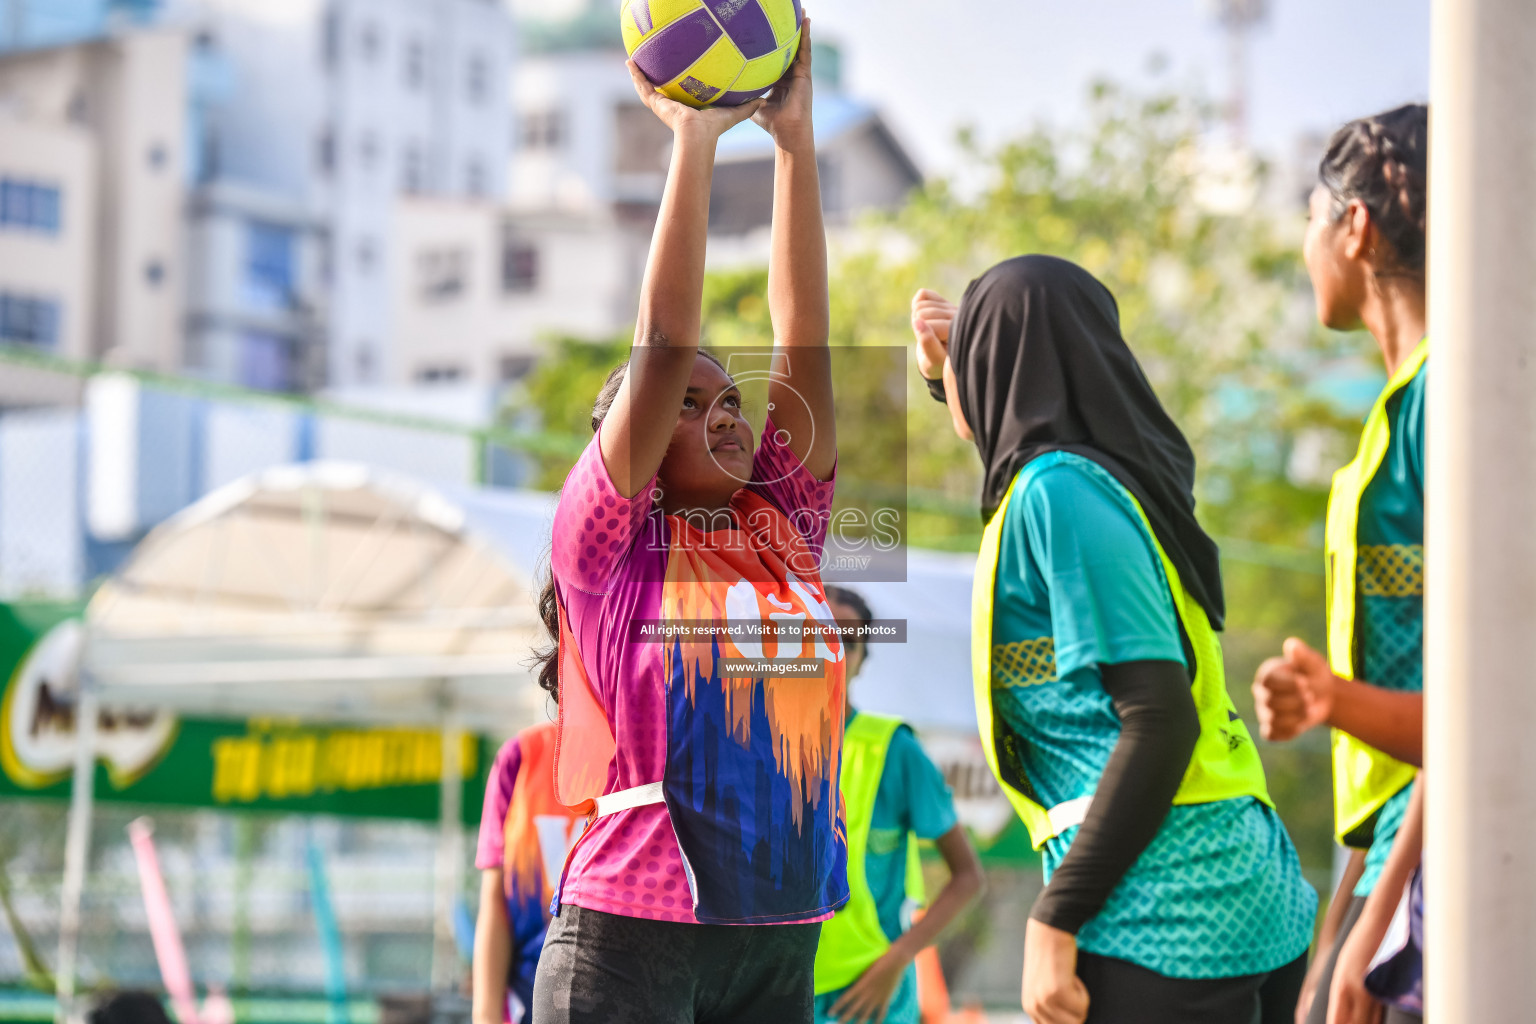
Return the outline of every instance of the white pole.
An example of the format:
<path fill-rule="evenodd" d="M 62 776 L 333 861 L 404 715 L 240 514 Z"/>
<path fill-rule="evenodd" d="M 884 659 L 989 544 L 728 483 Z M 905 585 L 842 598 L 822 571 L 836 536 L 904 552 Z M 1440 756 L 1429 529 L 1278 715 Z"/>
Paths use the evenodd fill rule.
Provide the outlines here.
<path fill-rule="evenodd" d="M 1426 549 L 1427 1019 L 1444 1022 L 1504 1022 L 1530 1019 L 1532 968 L 1536 963 L 1536 557 L 1536 109 L 1536 7 L 1527 0 L 1432 0 L 1429 281 L 1431 338 Z"/>
<path fill-rule="evenodd" d="M 432 987 L 437 992 L 451 991 L 455 985 L 458 959 L 453 929 L 454 903 L 463 890 L 462 761 L 461 752 L 462 736 L 456 714 L 448 713 L 443 718 L 440 788 L 440 826 L 436 865 L 434 909 L 434 937 L 432 972 Z"/>
<path fill-rule="evenodd" d="M 65 869 L 62 883 L 58 955 L 56 975 L 57 1021 L 61 1024 L 82 1016 L 75 1004 L 82 899 L 86 876 L 91 835 L 98 700 L 93 686 L 82 674 L 76 708 L 74 762 L 65 851 Z"/>

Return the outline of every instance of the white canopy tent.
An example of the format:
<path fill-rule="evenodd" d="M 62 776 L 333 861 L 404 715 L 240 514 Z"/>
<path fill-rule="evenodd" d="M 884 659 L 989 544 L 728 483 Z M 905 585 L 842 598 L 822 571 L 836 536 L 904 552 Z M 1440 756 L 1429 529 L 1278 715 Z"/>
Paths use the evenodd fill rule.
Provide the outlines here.
<path fill-rule="evenodd" d="M 543 633 L 534 608 L 531 566 L 518 564 L 468 523 L 463 507 L 430 488 L 354 464 L 316 463 L 265 470 L 216 491 L 149 533 L 123 569 L 100 588 L 87 609 L 85 671 L 101 697 L 117 703 L 150 703 L 202 715 L 282 715 L 312 719 L 412 723 L 452 718 L 460 725 L 499 731 L 529 720 L 544 705 L 523 664 Z"/>
<path fill-rule="evenodd" d="M 92 814 L 96 718 L 101 706 L 152 706 L 186 714 L 233 717 L 276 716 L 327 722 L 434 724 L 443 732 L 434 983 L 448 981 L 452 950 L 451 902 L 463 883 L 459 738 L 464 729 L 506 734 L 542 718 L 547 704 L 525 662 L 544 634 L 536 612 L 532 561 L 513 557 L 471 525 L 464 505 L 420 484 L 355 464 L 322 462 L 268 469 L 222 487 L 150 532 L 117 575 L 102 585 L 87 608 L 62 912 L 58 980 L 62 1011 L 67 1012 L 74 992 L 82 893 Z M 522 498 L 524 523 L 541 516 L 549 497 Z"/>

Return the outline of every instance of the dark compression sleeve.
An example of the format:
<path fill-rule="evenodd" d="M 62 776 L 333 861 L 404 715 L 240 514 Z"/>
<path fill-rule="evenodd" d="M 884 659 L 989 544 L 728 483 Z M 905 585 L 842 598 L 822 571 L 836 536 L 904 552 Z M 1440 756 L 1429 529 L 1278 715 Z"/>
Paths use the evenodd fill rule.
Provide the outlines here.
<path fill-rule="evenodd" d="M 1073 934 L 1102 909 L 1112 890 L 1156 835 L 1168 813 L 1191 758 L 1200 731 L 1187 667 L 1177 662 L 1148 660 L 1101 666 L 1103 685 L 1121 722 L 1121 732 L 1095 792 L 1089 810 L 1069 850 L 1032 909 L 1031 917 Z"/>

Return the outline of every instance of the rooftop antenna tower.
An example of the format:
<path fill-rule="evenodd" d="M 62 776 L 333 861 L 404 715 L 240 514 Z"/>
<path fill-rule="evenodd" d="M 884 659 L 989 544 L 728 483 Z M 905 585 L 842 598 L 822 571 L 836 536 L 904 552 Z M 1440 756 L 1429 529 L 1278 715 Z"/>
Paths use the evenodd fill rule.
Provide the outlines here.
<path fill-rule="evenodd" d="M 1229 66 L 1229 91 L 1224 116 L 1234 143 L 1245 148 L 1248 140 L 1248 41 L 1252 29 L 1267 18 L 1270 0 L 1208 0 L 1215 18 L 1226 34 Z"/>

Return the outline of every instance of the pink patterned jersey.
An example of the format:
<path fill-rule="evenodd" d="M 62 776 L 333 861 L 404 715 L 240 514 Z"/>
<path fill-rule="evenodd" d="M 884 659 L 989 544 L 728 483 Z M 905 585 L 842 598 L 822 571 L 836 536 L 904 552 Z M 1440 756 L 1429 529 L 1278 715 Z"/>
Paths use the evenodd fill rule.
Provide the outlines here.
<path fill-rule="evenodd" d="M 794 640 L 795 650 L 740 639 L 669 643 L 636 639 L 635 624 L 668 620 L 831 619 L 818 571 L 834 483 L 818 481 L 777 438 L 770 419 L 754 458 L 752 480 L 730 502 L 736 528 L 705 531 L 652 505 L 653 482 L 630 500 L 617 493 L 594 437 L 566 480 L 554 519 L 552 568 L 563 614 L 561 666 L 561 738 L 556 763 L 556 787 L 567 804 L 661 780 L 667 801 L 596 818 L 572 849 L 557 901 L 620 915 L 688 923 L 787 923 L 823 920 L 846 900 L 846 838 L 838 789 L 844 679 L 841 646 L 836 639 Z M 722 677 L 720 658 L 818 658 L 823 668 L 815 678 Z"/>

